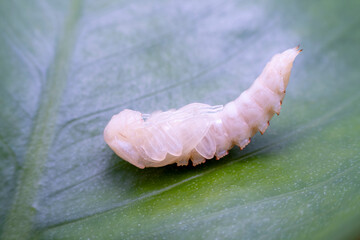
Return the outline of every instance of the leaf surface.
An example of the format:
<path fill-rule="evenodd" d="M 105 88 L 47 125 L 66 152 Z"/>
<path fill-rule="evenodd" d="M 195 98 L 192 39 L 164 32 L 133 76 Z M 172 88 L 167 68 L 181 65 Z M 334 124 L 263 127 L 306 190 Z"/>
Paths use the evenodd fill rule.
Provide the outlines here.
<path fill-rule="evenodd" d="M 2 239 L 342 239 L 358 237 L 360 224 L 360 82 L 359 54 L 360 50 L 360 1 L 354 0 L 343 3 L 335 0 L 325 1 L 218 1 L 212 0 L 199 3 L 191 1 L 84 1 L 50 1 L 0 1 L 0 235 Z M 250 85 L 273 55 L 300 43 L 304 51 L 296 59 L 281 114 L 273 118 L 271 125 L 263 136 L 257 135 L 245 150 L 234 149 L 221 161 L 211 160 L 198 167 L 168 167 L 140 170 L 117 157 L 104 143 L 102 133 L 111 116 L 126 108 L 148 113 L 181 107 L 192 102 L 201 102 L 213 105 L 223 104 L 235 98 Z"/>

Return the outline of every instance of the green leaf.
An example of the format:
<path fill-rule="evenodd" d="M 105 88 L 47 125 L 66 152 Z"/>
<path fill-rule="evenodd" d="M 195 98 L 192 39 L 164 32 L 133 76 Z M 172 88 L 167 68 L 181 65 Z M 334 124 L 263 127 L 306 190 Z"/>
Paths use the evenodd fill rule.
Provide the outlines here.
<path fill-rule="evenodd" d="M 201 1 L 91 1 L 71 0 L 63 1 L 0 1 L 0 236 L 4 239 L 285 239 L 351 239 L 359 236 L 360 218 L 360 81 L 359 55 L 360 51 L 360 1 L 354 0 L 343 2 L 334 0 L 324 1 Z M 304 51 L 296 59 L 281 114 L 273 119 L 270 127 L 263 136 L 257 135 L 245 150 L 233 149 L 228 156 L 218 161 L 212 160 L 200 166 L 177 167 L 173 166 L 141 170 L 118 158 L 103 141 L 102 132 L 111 116 L 126 108 L 147 112 L 177 108 L 192 102 L 223 104 L 235 98 L 253 82 L 271 56 L 300 43 Z"/>

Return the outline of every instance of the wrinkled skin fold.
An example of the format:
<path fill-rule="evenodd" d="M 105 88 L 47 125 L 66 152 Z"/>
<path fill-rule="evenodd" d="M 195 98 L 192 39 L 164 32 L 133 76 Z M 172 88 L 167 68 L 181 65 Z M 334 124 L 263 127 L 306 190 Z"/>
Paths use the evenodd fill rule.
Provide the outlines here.
<path fill-rule="evenodd" d="M 301 50 L 297 47 L 275 55 L 266 65 L 262 73 L 254 82 L 250 88 L 245 91 L 236 99 L 223 106 L 212 106 L 200 103 L 193 103 L 176 110 L 171 110 L 164 112 L 156 112 L 150 115 L 127 109 L 113 116 L 104 131 L 104 140 L 116 154 L 125 160 L 140 168 L 151 167 L 159 167 L 175 163 L 179 166 L 187 165 L 190 159 L 194 166 L 203 163 L 208 159 L 212 159 L 214 156 L 218 159 L 226 155 L 235 144 L 242 149 L 250 142 L 252 136 L 258 131 L 263 134 L 266 130 L 273 115 L 280 113 L 281 106 L 289 80 L 293 62 Z"/>

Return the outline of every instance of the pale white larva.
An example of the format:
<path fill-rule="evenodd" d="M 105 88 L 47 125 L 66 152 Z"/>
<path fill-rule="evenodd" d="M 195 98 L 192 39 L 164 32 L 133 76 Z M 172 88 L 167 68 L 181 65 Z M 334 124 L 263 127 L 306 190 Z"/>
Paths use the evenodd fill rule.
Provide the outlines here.
<path fill-rule="evenodd" d="M 252 136 L 258 131 L 263 134 L 267 128 L 270 120 L 275 113 L 279 114 L 289 79 L 294 59 L 301 50 L 297 47 L 275 55 L 267 64 L 261 74 L 255 81 L 250 88 L 245 91 L 236 99 L 223 106 L 211 106 L 206 104 L 194 103 L 185 106 L 177 110 L 171 110 L 164 112 L 157 112 L 150 115 L 127 109 L 112 117 L 104 131 L 104 138 L 106 142 L 115 153 L 125 160 L 140 168 L 151 167 L 159 167 L 175 163 L 179 166 L 188 164 L 190 158 L 194 166 L 214 157 L 218 159 L 226 155 L 228 150 L 237 145 L 242 149 L 249 143 Z"/>

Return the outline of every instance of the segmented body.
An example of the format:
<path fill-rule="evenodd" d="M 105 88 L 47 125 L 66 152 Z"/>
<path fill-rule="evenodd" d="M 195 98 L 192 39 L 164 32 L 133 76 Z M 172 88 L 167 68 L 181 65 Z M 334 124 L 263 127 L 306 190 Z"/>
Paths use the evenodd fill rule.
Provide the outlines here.
<path fill-rule="evenodd" d="M 194 103 L 185 106 L 177 110 L 171 110 L 164 112 L 156 112 L 149 116 L 136 111 L 126 109 L 113 117 L 104 130 L 104 139 L 114 152 L 125 160 L 140 168 L 151 167 L 159 167 L 175 163 L 179 166 L 188 164 L 190 159 L 194 166 L 214 157 L 218 159 L 226 155 L 228 150 L 237 145 L 242 149 L 249 143 L 252 136 L 258 131 L 263 134 L 269 125 L 269 121 L 275 113 L 279 114 L 289 79 L 294 59 L 301 50 L 297 47 L 276 55 L 267 64 L 263 71 L 250 88 L 245 91 L 236 99 L 223 106 L 211 106 L 206 104 Z"/>

